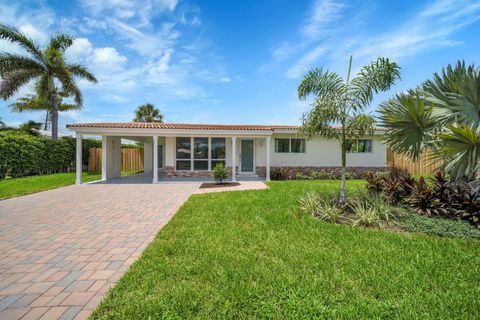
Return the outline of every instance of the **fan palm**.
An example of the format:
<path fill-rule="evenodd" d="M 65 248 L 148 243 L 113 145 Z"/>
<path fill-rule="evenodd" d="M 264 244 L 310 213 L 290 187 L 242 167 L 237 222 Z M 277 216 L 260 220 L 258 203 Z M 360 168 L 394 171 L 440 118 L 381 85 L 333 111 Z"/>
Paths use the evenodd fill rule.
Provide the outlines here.
<path fill-rule="evenodd" d="M 16 44 L 26 51 L 27 55 L 22 55 L 5 52 L 0 53 L 0 97 L 5 100 L 9 99 L 22 87 L 31 81 L 35 79 L 35 90 L 38 97 L 47 101 L 50 105 L 49 111 L 51 116 L 52 126 L 52 139 L 58 139 L 58 112 L 61 111 L 59 107 L 64 97 L 73 97 L 78 108 L 82 106 L 83 98 L 80 90 L 75 82 L 74 76 L 83 78 L 90 82 L 97 83 L 96 78 L 86 68 L 79 64 L 65 62 L 64 51 L 74 43 L 71 36 L 62 34 L 51 37 L 48 46 L 42 51 L 33 40 L 14 27 L 0 24 L 0 39 L 6 40 Z"/>
<path fill-rule="evenodd" d="M 314 99 L 311 110 L 303 116 L 303 123 L 300 133 L 310 139 L 315 135 L 338 140 L 341 147 L 341 173 L 340 204 L 345 203 L 345 189 L 346 157 L 347 149 L 351 139 L 355 139 L 374 132 L 374 117 L 364 112 L 365 108 L 370 104 L 375 93 L 388 90 L 400 76 L 398 65 L 386 58 L 379 58 L 368 65 L 362 67 L 355 78 L 351 79 L 352 55 L 349 63 L 346 81 L 336 73 L 316 68 L 307 73 L 298 88 L 298 95 L 301 100 L 305 100 L 308 96 L 313 95 Z"/>
<path fill-rule="evenodd" d="M 458 180 L 464 179 L 469 180 L 475 179 L 479 170 L 480 162 L 480 69 L 472 65 L 466 67 L 464 61 L 459 61 L 453 66 L 449 65 L 443 69 L 441 74 L 434 73 L 433 79 L 425 81 L 420 87 L 407 92 L 398 94 L 393 98 L 381 104 L 379 111 L 382 125 L 389 129 L 385 137 L 386 142 L 393 151 L 407 155 L 414 159 L 418 159 L 428 149 L 432 150 L 431 162 L 445 160 L 445 170 Z"/>
<path fill-rule="evenodd" d="M 163 122 L 163 116 L 158 108 L 157 108 L 152 104 L 148 103 L 140 106 L 136 109 L 134 121 L 137 122 Z"/>

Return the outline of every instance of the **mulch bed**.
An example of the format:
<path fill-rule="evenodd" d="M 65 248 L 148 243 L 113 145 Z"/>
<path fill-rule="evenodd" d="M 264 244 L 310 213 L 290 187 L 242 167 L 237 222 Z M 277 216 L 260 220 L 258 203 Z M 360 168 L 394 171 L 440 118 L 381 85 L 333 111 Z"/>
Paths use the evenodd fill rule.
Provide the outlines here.
<path fill-rule="evenodd" d="M 231 187 L 238 186 L 241 184 L 237 182 L 225 182 L 223 183 L 202 183 L 200 187 L 201 188 L 214 188 L 227 187 Z"/>

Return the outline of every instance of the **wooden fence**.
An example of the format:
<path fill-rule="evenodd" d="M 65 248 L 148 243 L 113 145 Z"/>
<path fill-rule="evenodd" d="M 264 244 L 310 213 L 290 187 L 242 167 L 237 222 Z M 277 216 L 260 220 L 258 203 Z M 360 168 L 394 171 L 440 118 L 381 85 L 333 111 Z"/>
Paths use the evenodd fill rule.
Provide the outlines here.
<path fill-rule="evenodd" d="M 419 175 L 426 175 L 434 173 L 435 171 L 443 166 L 443 161 L 433 160 L 431 158 L 431 151 L 426 151 L 418 161 L 414 161 L 407 156 L 401 154 L 397 154 L 390 150 L 387 150 L 387 162 L 389 166 L 393 166 L 401 168 L 406 169 L 412 174 Z"/>
<path fill-rule="evenodd" d="M 143 162 L 144 157 L 143 148 L 122 148 L 121 151 L 122 167 L 122 171 L 144 171 Z M 88 172 L 100 172 L 102 167 L 102 148 L 89 148 L 89 153 Z"/>

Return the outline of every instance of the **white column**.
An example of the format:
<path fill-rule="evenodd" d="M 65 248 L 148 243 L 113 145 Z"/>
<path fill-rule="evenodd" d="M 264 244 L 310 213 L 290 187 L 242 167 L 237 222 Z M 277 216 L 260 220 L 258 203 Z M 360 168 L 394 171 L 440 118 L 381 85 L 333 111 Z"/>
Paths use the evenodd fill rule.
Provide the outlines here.
<path fill-rule="evenodd" d="M 153 178 L 153 183 L 158 183 L 158 136 L 153 136 Z"/>
<path fill-rule="evenodd" d="M 78 185 L 82 183 L 82 135 L 77 133 L 76 134 L 76 184 Z"/>
<path fill-rule="evenodd" d="M 100 178 L 104 181 L 107 180 L 107 151 L 108 147 L 107 142 L 107 136 L 102 136 L 102 159 L 101 157 L 102 163 L 102 169 L 101 174 L 102 172 L 102 178 Z"/>
<path fill-rule="evenodd" d="M 236 137 L 232 137 L 232 174 L 232 182 L 236 182 Z"/>
<path fill-rule="evenodd" d="M 266 181 L 270 181 L 270 159 L 271 147 L 270 145 L 271 141 L 271 137 L 269 136 L 270 137 L 266 137 Z"/>

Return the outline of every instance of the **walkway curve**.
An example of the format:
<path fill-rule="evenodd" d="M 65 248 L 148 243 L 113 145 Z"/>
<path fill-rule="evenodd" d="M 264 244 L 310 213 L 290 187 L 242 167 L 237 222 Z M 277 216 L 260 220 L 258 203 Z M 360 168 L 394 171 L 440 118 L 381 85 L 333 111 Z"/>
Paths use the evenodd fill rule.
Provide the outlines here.
<path fill-rule="evenodd" d="M 179 183 L 175 184 L 116 184 L 70 186 L 21 197 L 0 201 L 0 319 L 85 319 L 97 305 L 107 291 L 139 256 L 143 250 L 174 214 L 182 203 L 197 190 L 200 183 Z"/>

